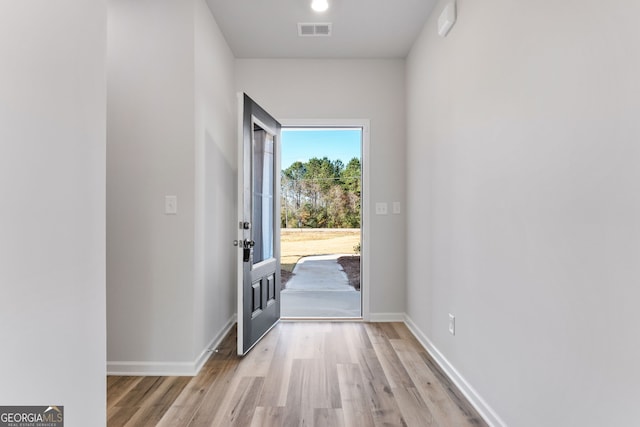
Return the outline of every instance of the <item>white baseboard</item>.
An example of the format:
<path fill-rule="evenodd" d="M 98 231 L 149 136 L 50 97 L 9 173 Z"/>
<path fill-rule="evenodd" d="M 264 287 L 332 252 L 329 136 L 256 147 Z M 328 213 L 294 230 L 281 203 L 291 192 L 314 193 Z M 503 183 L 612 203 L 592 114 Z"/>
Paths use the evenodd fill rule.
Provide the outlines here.
<path fill-rule="evenodd" d="M 195 362 L 148 362 L 128 361 L 116 362 L 112 361 L 107 363 L 107 375 L 118 376 L 195 376 Z"/>
<path fill-rule="evenodd" d="M 507 425 L 477 392 L 444 356 L 418 327 L 408 315 L 405 315 L 404 321 L 408 328 L 418 340 L 425 349 L 462 393 L 488 424 L 493 427 L 507 427 Z"/>
<path fill-rule="evenodd" d="M 151 362 L 129 361 L 117 361 L 107 362 L 107 375 L 128 376 L 196 376 L 211 354 L 211 349 L 217 348 L 236 322 L 235 313 L 227 322 L 222 329 L 203 350 L 199 357 L 194 362 Z"/>
<path fill-rule="evenodd" d="M 404 322 L 405 318 L 405 313 L 370 313 L 369 316 L 368 321 L 373 322 Z"/>

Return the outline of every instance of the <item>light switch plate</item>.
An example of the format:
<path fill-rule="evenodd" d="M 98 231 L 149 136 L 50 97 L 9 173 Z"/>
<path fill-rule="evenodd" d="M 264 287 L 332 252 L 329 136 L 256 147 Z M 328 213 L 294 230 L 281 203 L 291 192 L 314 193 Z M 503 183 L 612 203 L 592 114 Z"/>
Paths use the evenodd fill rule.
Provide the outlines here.
<path fill-rule="evenodd" d="M 170 215 L 176 215 L 177 213 L 177 196 L 173 195 L 169 195 L 165 196 L 165 214 Z"/>
<path fill-rule="evenodd" d="M 401 212 L 401 206 L 400 202 L 393 202 L 393 206 L 392 211 L 393 209 L 393 214 L 400 214 Z"/>

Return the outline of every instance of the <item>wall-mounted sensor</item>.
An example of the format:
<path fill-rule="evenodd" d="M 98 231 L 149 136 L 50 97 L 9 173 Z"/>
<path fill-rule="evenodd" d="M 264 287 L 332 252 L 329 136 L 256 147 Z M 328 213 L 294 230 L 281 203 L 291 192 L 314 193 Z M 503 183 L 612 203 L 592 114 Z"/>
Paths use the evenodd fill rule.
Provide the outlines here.
<path fill-rule="evenodd" d="M 449 1 L 445 6 L 441 14 L 438 19 L 438 33 L 441 37 L 445 37 L 449 32 L 456 20 L 456 5 L 455 1 Z"/>

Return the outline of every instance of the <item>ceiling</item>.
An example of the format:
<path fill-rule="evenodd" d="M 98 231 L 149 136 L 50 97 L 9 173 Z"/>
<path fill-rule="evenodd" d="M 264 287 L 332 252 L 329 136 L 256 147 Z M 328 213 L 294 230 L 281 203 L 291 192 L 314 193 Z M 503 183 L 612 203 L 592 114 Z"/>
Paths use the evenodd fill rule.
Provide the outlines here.
<path fill-rule="evenodd" d="M 329 10 L 319 14 L 310 9 L 311 0 L 206 0 L 236 58 L 405 58 L 437 0 L 329 0 Z M 299 37 L 297 23 L 332 22 L 332 35 L 328 37 Z"/>

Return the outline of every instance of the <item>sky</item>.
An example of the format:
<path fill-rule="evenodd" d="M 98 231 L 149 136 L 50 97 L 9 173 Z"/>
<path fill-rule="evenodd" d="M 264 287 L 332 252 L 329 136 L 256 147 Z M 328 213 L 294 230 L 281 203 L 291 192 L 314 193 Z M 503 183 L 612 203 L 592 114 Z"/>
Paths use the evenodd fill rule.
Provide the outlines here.
<path fill-rule="evenodd" d="M 281 135 L 282 146 L 281 151 L 281 167 L 283 170 L 287 168 L 293 163 L 297 161 L 305 162 L 314 157 L 322 158 L 326 156 L 331 160 L 340 160 L 346 165 L 353 157 L 361 159 L 361 129 L 289 129 L 283 128 Z"/>

